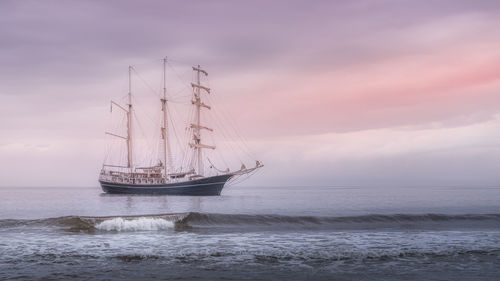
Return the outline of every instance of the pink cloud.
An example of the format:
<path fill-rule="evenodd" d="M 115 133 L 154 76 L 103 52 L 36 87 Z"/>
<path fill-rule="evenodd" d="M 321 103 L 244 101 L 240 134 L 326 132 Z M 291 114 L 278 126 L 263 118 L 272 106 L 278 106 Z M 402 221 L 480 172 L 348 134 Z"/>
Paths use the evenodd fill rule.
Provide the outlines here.
<path fill-rule="evenodd" d="M 428 54 L 412 55 L 387 59 L 376 63 L 364 64 L 323 73 L 292 73 L 268 78 L 264 86 L 251 87 L 252 79 L 242 85 L 250 85 L 251 93 L 246 93 L 248 99 L 244 101 L 245 110 L 239 110 L 236 114 L 246 126 L 267 134 L 290 134 L 319 133 L 411 125 L 418 125 L 431 122 L 438 122 L 469 115 L 481 115 L 483 119 L 499 110 L 500 106 L 500 55 L 495 52 L 500 45 L 492 43 L 488 45 L 466 44 L 459 48 L 450 47 Z M 241 104 L 241 100 L 232 101 Z"/>

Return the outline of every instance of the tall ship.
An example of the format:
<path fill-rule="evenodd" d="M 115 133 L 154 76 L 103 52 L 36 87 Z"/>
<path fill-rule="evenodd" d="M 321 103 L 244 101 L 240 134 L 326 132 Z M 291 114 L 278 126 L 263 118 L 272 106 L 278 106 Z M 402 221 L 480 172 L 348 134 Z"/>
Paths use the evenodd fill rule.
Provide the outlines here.
<path fill-rule="evenodd" d="M 119 141 L 125 150 L 121 162 L 111 163 L 105 159 L 99 177 L 99 182 L 104 192 L 112 194 L 184 195 L 199 196 L 211 196 L 220 195 L 225 185 L 242 177 L 247 178 L 263 167 L 262 163 L 256 160 L 254 167 L 248 168 L 242 162 L 239 169 L 233 169 L 216 167 L 211 159 L 204 154 L 206 150 L 213 151 L 217 149 L 215 144 L 207 144 L 202 141 L 203 134 L 214 133 L 214 129 L 202 123 L 203 112 L 212 110 L 212 106 L 205 103 L 202 96 L 211 94 L 211 89 L 202 83 L 202 78 L 208 76 L 207 71 L 203 70 L 199 65 L 191 67 L 194 81 L 186 85 L 189 89 L 191 98 L 189 104 L 191 114 L 185 122 L 184 127 L 187 135 L 186 142 L 179 147 L 176 151 L 185 151 L 181 163 L 172 163 L 173 156 L 171 136 L 173 123 L 169 122 L 171 115 L 169 96 L 167 96 L 167 79 L 166 74 L 167 58 L 163 58 L 163 73 L 162 90 L 159 96 L 160 119 L 158 123 L 159 128 L 159 148 L 155 156 L 150 157 L 146 163 L 154 163 L 150 165 L 142 165 L 133 157 L 137 154 L 134 134 L 135 130 L 135 107 L 133 103 L 132 86 L 132 71 L 136 70 L 129 65 L 128 74 L 128 90 L 126 105 L 111 101 L 111 111 L 118 108 L 118 113 L 123 116 L 125 128 L 122 133 L 116 132 L 106 132 L 105 134 Z"/>

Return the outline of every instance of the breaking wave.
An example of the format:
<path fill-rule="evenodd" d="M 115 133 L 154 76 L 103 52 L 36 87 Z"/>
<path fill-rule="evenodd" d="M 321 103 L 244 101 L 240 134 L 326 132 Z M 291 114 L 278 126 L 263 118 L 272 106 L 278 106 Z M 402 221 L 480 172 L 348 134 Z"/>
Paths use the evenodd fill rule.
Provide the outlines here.
<path fill-rule="evenodd" d="M 473 214 L 455 215 L 433 214 L 407 214 L 347 216 L 326 217 L 304 216 L 260 215 L 232 214 L 220 214 L 191 212 L 186 213 L 128 216 L 91 217 L 73 216 L 34 220 L 18 220 L 12 219 L 0 220 L 0 229 L 6 228 L 32 226 L 56 226 L 72 231 L 113 231 L 117 232 L 128 231 L 158 231 L 170 229 L 185 230 L 195 229 L 220 228 L 230 229 L 255 228 L 269 228 L 273 229 L 288 228 L 308 229 L 323 228 L 338 230 L 352 229 L 401 228 L 456 228 L 479 227 L 500 228 L 500 214 Z"/>
<path fill-rule="evenodd" d="M 114 231 L 153 231 L 169 229 L 174 227 L 174 222 L 165 219 L 159 218 L 140 218 L 129 220 L 120 217 L 112 219 L 103 221 L 95 225 L 95 228 L 99 230 Z"/>

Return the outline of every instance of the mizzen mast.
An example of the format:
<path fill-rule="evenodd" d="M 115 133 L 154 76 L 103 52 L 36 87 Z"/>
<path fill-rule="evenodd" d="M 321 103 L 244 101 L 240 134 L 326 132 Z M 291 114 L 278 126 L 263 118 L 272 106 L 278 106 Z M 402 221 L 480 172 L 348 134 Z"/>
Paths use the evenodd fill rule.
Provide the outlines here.
<path fill-rule="evenodd" d="M 133 158 L 132 125 L 132 120 L 133 112 L 132 101 L 131 86 L 132 86 L 131 82 L 131 78 L 132 66 L 129 66 L 128 71 L 128 85 L 129 89 L 128 94 L 128 102 L 127 107 L 122 106 L 114 101 L 111 101 L 111 112 L 113 109 L 113 105 L 124 111 L 126 114 L 127 125 L 127 129 L 126 136 L 121 135 L 109 132 L 105 132 L 105 134 L 120 138 L 126 141 L 127 149 L 127 166 L 107 165 L 103 163 L 103 166 L 126 168 L 130 170 L 129 172 L 132 173 L 133 171 Z"/>
<path fill-rule="evenodd" d="M 196 67 L 192 67 L 193 71 L 197 72 L 197 76 L 196 83 L 190 83 L 194 91 L 194 100 L 192 100 L 192 104 L 196 106 L 195 124 L 191 124 L 191 128 L 193 129 L 193 143 L 189 143 L 190 147 L 194 148 L 196 153 L 197 161 L 198 175 L 203 175 L 202 149 L 204 148 L 215 149 L 215 146 L 211 146 L 207 145 L 201 143 L 201 130 L 203 129 L 213 131 L 213 129 L 206 127 L 201 125 L 201 108 L 203 107 L 209 110 L 211 109 L 209 105 L 204 104 L 201 100 L 201 90 L 203 90 L 209 94 L 211 89 L 201 85 L 200 78 L 201 73 L 208 77 L 208 73 L 204 70 L 199 65 Z"/>
<path fill-rule="evenodd" d="M 166 181 L 168 177 L 167 168 L 168 164 L 167 160 L 167 150 L 169 153 L 168 147 L 169 143 L 168 142 L 168 130 L 167 126 L 168 124 L 167 113 L 167 109 L 166 86 L 166 66 L 167 60 L 166 56 L 163 60 L 163 98 L 161 99 L 163 115 L 163 118 L 161 130 L 163 143 L 163 158 L 164 177 Z"/>

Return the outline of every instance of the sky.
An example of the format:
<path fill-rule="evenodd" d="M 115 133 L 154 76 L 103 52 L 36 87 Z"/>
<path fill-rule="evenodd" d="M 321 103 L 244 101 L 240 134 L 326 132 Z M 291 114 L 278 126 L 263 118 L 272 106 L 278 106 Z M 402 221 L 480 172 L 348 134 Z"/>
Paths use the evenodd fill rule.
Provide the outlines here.
<path fill-rule="evenodd" d="M 230 116 L 252 154 L 266 165 L 261 172 L 242 184 L 248 185 L 367 186 L 499 186 L 500 180 L 500 5 L 498 1 L 434 0 L 278 1 L 13 1 L 0 1 L 0 186 L 98 186 L 97 177 L 102 164 L 106 145 L 104 133 L 109 112 L 109 100 L 126 95 L 128 64 L 150 71 L 155 62 L 166 56 L 179 65 L 201 65 L 210 72 L 210 83 L 219 105 Z"/>

